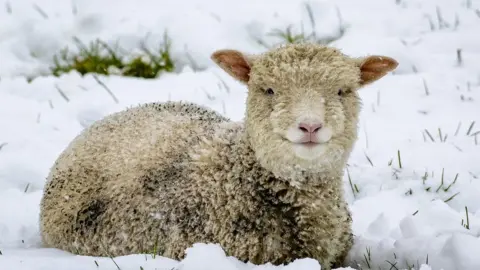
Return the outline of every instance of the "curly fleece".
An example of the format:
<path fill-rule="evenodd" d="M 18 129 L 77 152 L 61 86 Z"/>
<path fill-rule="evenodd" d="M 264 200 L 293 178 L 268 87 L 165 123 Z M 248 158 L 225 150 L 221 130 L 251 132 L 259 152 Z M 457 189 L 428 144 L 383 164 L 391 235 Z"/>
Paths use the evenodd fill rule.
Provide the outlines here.
<path fill-rule="evenodd" d="M 360 105 L 357 89 L 383 76 L 397 64 L 391 59 L 387 68 L 376 65 L 382 61 L 362 66 L 365 61 L 347 57 L 334 48 L 311 44 L 281 46 L 261 55 L 248 56 L 234 51 L 219 51 L 212 57 L 226 72 L 247 85 L 249 90 L 246 109 L 245 122 L 233 122 L 208 108 L 187 102 L 152 103 L 128 109 L 108 116 L 92 125 L 75 138 L 55 162 L 48 177 L 41 203 L 40 224 L 42 238 L 45 246 L 62 249 L 77 254 L 95 256 L 118 256 L 152 251 L 155 247 L 160 255 L 175 259 L 183 259 L 185 249 L 198 242 L 219 243 L 228 255 L 257 264 L 269 263 L 282 264 L 306 257 L 318 259 L 324 269 L 341 266 L 352 244 L 351 217 L 343 197 L 342 180 L 344 168 L 357 136 L 357 124 Z M 293 122 L 298 108 L 317 100 L 323 104 L 325 119 L 333 134 L 319 158 L 309 160 L 298 157 L 284 136 L 287 129 Z M 228 65 L 230 59 L 235 59 L 240 65 Z M 266 94 L 266 89 L 273 89 L 274 95 Z"/>

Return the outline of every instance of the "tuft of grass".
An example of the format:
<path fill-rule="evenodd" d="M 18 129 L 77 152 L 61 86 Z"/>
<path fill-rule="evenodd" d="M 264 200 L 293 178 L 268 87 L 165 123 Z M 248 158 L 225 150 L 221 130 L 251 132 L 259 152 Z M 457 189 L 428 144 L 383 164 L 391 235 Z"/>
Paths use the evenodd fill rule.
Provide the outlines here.
<path fill-rule="evenodd" d="M 273 29 L 268 35 L 278 37 L 284 40 L 284 42 L 289 44 L 298 43 L 302 42 L 308 39 L 307 35 L 306 37 L 304 33 L 299 33 L 297 34 L 292 32 L 292 29 L 293 25 L 288 25 L 285 30 L 275 29 Z"/>
<path fill-rule="evenodd" d="M 437 29 L 439 30 L 451 28 L 453 31 L 457 30 L 460 25 L 460 17 L 456 12 L 455 16 L 454 21 L 450 23 L 446 21 L 441 12 L 440 6 L 436 6 L 436 19 L 438 27 L 437 25 L 436 27 L 434 20 L 431 15 L 425 15 L 425 16 L 428 20 L 430 27 L 431 32 L 436 30 Z"/>
<path fill-rule="evenodd" d="M 97 39 L 88 45 L 83 44 L 78 38 L 74 37 L 74 41 L 78 49 L 77 53 L 71 53 L 67 47 L 61 50 L 59 54 L 55 55 L 53 60 L 54 64 L 51 69 L 53 76 L 59 76 L 74 70 L 78 71 L 82 75 L 93 73 L 107 75 L 117 74 L 129 77 L 139 77 L 149 79 L 157 78 L 162 72 L 172 72 L 176 66 L 170 54 L 171 42 L 165 31 L 164 40 L 157 52 L 151 52 L 143 43 L 141 47 L 142 53 L 139 55 L 129 55 L 125 52 L 121 53 L 113 49 L 103 41 Z"/>
<path fill-rule="evenodd" d="M 305 3 L 305 8 L 307 12 L 310 25 L 312 26 L 312 32 L 308 34 L 304 32 L 303 28 L 303 22 L 304 21 L 300 22 L 301 26 L 301 31 L 297 32 L 293 31 L 293 24 L 288 25 L 285 29 L 281 29 L 275 28 L 265 35 L 276 37 L 280 39 L 282 44 L 291 44 L 309 42 L 325 45 L 327 45 L 343 37 L 345 33 L 347 28 L 344 23 L 342 18 L 341 13 L 338 7 L 336 7 L 336 12 L 339 24 L 338 34 L 328 37 L 324 37 L 320 38 L 315 31 L 316 22 L 311 5 L 309 3 Z M 258 44 L 267 48 L 271 48 L 271 45 L 268 45 L 265 41 L 257 37 L 253 37 Z M 274 47 L 279 44 L 273 44 Z"/>

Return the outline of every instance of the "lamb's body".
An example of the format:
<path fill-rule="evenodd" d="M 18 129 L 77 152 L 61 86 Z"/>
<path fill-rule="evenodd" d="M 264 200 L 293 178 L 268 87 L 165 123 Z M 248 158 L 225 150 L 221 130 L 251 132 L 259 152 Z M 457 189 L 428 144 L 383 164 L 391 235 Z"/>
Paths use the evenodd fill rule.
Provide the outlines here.
<path fill-rule="evenodd" d="M 398 65 L 392 58 L 375 56 L 359 59 L 347 57 L 335 49 L 315 44 L 295 44 L 275 49 L 258 56 L 246 56 L 238 51 L 226 50 L 217 51 L 212 57 L 219 66 L 236 79 L 248 85 L 248 96 L 244 123 L 234 123 L 211 110 L 188 103 L 151 104 L 129 109 L 109 116 L 95 123 L 78 136 L 60 156 L 50 172 L 41 207 L 41 233 L 46 245 L 85 255 L 122 255 L 152 251 L 156 247 L 160 255 L 181 260 L 186 248 L 197 242 L 211 242 L 220 244 L 227 254 L 252 263 L 284 264 L 298 258 L 310 257 L 317 259 L 326 270 L 333 265 L 341 265 L 352 244 L 351 219 L 343 198 L 342 179 L 345 166 L 356 139 L 360 102 L 357 89 L 382 77 Z"/>
<path fill-rule="evenodd" d="M 334 261 L 341 262 L 351 245 L 350 218 L 341 194 L 341 171 L 304 177 L 311 180 L 308 189 L 292 189 L 286 181 L 278 179 L 259 165 L 245 137 L 242 124 L 234 123 L 210 110 L 188 103 L 147 104 L 114 114 L 96 123 L 83 132 L 62 154 L 50 174 L 42 203 L 41 229 L 45 244 L 79 254 L 98 256 L 114 256 L 153 251 L 156 240 L 159 254 L 178 259 L 183 257 L 185 249 L 197 242 L 219 243 L 228 254 L 253 263 L 286 263 L 297 258 L 310 257 L 318 259 L 327 265 Z"/>

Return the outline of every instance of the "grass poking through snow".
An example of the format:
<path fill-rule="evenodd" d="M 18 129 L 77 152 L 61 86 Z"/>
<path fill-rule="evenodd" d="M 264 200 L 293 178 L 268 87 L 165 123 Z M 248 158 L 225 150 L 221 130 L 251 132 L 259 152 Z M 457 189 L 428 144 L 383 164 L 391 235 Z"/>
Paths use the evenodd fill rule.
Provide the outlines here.
<path fill-rule="evenodd" d="M 336 34 L 331 36 L 319 37 L 315 30 L 316 24 L 316 20 L 313 14 L 312 8 L 309 3 L 305 3 L 305 8 L 307 12 L 309 21 L 312 31 L 311 33 L 305 33 L 303 23 L 303 21 L 300 22 L 300 30 L 295 31 L 294 23 L 289 25 L 284 29 L 274 28 L 266 35 L 272 37 L 276 37 L 280 40 L 279 44 L 267 44 L 262 38 L 258 37 L 254 37 L 254 40 L 260 45 L 266 48 L 270 48 L 276 46 L 280 44 L 289 44 L 309 42 L 327 45 L 343 37 L 347 29 L 346 25 L 343 20 L 340 11 L 338 7 L 336 8 L 336 12 L 339 24 L 338 30 Z"/>
<path fill-rule="evenodd" d="M 77 38 L 73 38 L 79 52 L 71 53 L 67 47 L 58 54 L 54 56 L 54 65 L 51 70 L 54 76 L 59 76 L 70 71 L 75 70 L 84 75 L 88 73 L 93 73 L 107 75 L 119 75 L 131 77 L 139 77 L 149 79 L 155 78 L 164 72 L 173 72 L 175 65 L 170 54 L 171 42 L 166 33 L 165 33 L 163 42 L 158 51 L 154 52 L 150 50 L 142 43 L 142 53 L 135 55 L 129 54 L 125 52 L 119 52 L 119 49 L 114 50 L 105 42 L 98 39 L 86 45 Z"/>
<path fill-rule="evenodd" d="M 465 222 L 463 218 L 462 221 L 462 223 L 461 221 L 462 226 L 469 230 L 470 230 L 469 215 L 468 211 L 468 207 L 466 206 L 465 205 L 466 220 Z"/>
<path fill-rule="evenodd" d="M 402 165 L 401 158 L 400 150 L 397 150 L 398 162 L 399 168 L 402 169 Z"/>
<path fill-rule="evenodd" d="M 351 186 L 352 192 L 354 197 L 356 197 L 356 193 L 358 194 L 360 191 L 357 185 L 355 184 L 353 184 L 350 173 L 347 167 L 346 169 L 348 178 L 350 186 Z"/>

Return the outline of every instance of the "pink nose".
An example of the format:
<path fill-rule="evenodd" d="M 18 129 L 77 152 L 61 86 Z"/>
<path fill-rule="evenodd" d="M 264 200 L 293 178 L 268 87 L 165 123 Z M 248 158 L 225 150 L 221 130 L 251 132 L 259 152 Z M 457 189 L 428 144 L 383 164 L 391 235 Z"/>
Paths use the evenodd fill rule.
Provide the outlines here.
<path fill-rule="evenodd" d="M 321 123 L 309 124 L 304 123 L 300 123 L 299 125 L 299 129 L 305 133 L 315 133 L 319 131 L 322 127 L 323 125 Z"/>

